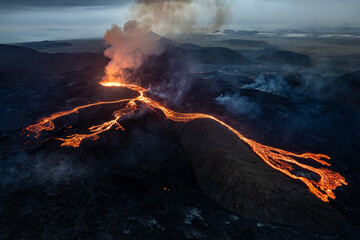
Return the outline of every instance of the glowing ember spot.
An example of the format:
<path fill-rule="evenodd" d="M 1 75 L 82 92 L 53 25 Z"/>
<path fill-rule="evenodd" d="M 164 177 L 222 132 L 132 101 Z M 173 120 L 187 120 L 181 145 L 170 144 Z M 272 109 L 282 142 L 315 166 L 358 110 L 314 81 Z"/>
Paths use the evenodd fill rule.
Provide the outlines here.
<path fill-rule="evenodd" d="M 50 117 L 40 119 L 36 124 L 28 126 L 25 130 L 29 132 L 35 133 L 34 137 L 39 137 L 42 131 L 46 131 L 53 130 L 55 127 L 52 121 L 58 118 L 74 113 L 78 113 L 78 110 L 94 106 L 105 104 L 111 104 L 124 102 L 128 102 L 126 106 L 114 112 L 114 119 L 89 128 L 90 133 L 86 134 L 75 134 L 71 135 L 66 138 L 56 138 L 64 142 L 60 146 L 66 146 L 79 147 L 82 141 L 86 139 L 95 140 L 99 138 L 99 134 L 109 130 L 114 126 L 118 129 L 125 130 L 118 122 L 124 118 L 135 115 L 137 108 L 137 101 L 154 109 L 158 109 L 164 114 L 167 119 L 180 122 L 186 122 L 197 119 L 211 119 L 223 125 L 236 135 L 240 139 L 249 145 L 254 153 L 258 155 L 263 161 L 274 169 L 292 178 L 304 182 L 308 188 L 308 190 L 323 201 L 328 202 L 330 198 L 335 200 L 336 197 L 333 191 L 339 186 L 343 185 L 347 185 L 345 178 L 338 173 L 325 168 L 317 168 L 301 163 L 295 159 L 311 160 L 316 162 L 325 166 L 331 166 L 326 160 L 330 159 L 328 155 L 310 153 L 298 154 L 279 149 L 261 144 L 245 137 L 229 125 L 211 115 L 199 113 L 179 113 L 166 108 L 159 103 L 143 95 L 147 90 L 135 84 L 127 84 L 113 77 L 108 77 L 99 83 L 105 87 L 124 87 L 138 92 L 139 96 L 131 99 L 124 99 L 116 101 L 104 102 L 99 102 L 78 107 L 71 110 L 52 114 Z M 316 173 L 319 177 L 318 181 L 301 176 L 297 176 L 294 172 L 294 166 Z M 164 190 L 169 191 L 169 188 L 164 187 Z"/>

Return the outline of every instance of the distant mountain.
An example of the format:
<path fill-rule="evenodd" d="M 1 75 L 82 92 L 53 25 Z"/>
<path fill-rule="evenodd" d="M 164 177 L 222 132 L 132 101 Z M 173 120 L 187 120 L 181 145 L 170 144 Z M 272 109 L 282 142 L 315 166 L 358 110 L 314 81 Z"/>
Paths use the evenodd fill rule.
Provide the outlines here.
<path fill-rule="evenodd" d="M 201 48 L 201 47 L 195 44 L 189 43 L 183 43 L 178 45 L 180 45 L 180 47 L 187 49 L 197 49 Z"/>
<path fill-rule="evenodd" d="M 106 48 L 104 39 L 99 38 L 97 39 L 79 39 L 59 41 L 51 41 L 33 42 L 21 43 L 11 44 L 16 46 L 30 48 L 34 50 L 46 53 L 103 53 Z"/>
<path fill-rule="evenodd" d="M 318 41 L 324 44 L 331 44 L 349 46 L 358 47 L 360 44 L 360 38 L 345 38 L 339 37 L 335 35 L 331 36 L 330 34 L 328 37 L 321 38 L 317 38 L 317 42 Z"/>
<path fill-rule="evenodd" d="M 6 86 L 15 85 L 18 83 L 24 84 L 24 81 L 35 81 L 43 77 L 49 77 L 61 73 L 69 71 L 80 70 L 85 66 L 102 65 L 106 65 L 106 60 L 102 53 L 81 53 L 76 54 L 58 53 L 50 54 L 36 51 L 32 49 L 17 46 L 0 44 L 0 80 L 1 86 Z"/>
<path fill-rule="evenodd" d="M 2 44 L 0 44 L 0 65 L 5 64 L 7 64 L 13 60 L 16 61 L 26 60 L 27 58 L 31 58 L 45 56 L 48 54 L 36 51 L 32 49 L 17 46 Z"/>
<path fill-rule="evenodd" d="M 30 70 L 37 66 L 42 62 L 45 62 L 49 60 L 49 54 L 38 52 L 32 49 L 21 47 L 9 45 L 0 44 L 0 70 L 4 70 L 19 69 L 24 69 L 22 70 L 28 69 Z"/>
<path fill-rule="evenodd" d="M 35 42 L 25 43 L 20 46 L 24 47 L 29 48 L 36 50 L 42 50 L 52 48 L 56 48 L 67 47 L 74 46 L 70 43 L 68 42 L 64 42 L 46 41 L 43 41 L 39 42 Z"/>
<path fill-rule="evenodd" d="M 158 39 L 158 41 L 159 45 L 160 45 L 164 47 L 171 45 L 172 46 L 179 46 L 179 44 L 175 41 L 168 38 L 162 37 Z"/>
<path fill-rule="evenodd" d="M 192 50 L 201 48 L 201 47 L 195 44 L 191 43 L 177 43 L 176 41 L 163 37 L 162 37 L 158 39 L 158 41 L 159 45 L 163 47 L 168 47 L 170 46 L 175 47 L 173 46 L 181 48 L 186 49 Z"/>
<path fill-rule="evenodd" d="M 257 60 L 265 62 L 279 63 L 292 65 L 296 65 L 305 67 L 309 67 L 312 66 L 312 62 L 310 57 L 304 54 L 288 51 L 280 50 L 272 48 L 269 48 L 262 51 L 261 50 L 261 55 L 256 58 Z"/>
<path fill-rule="evenodd" d="M 224 40 L 218 41 L 219 43 L 224 44 L 225 44 L 236 47 L 250 47 L 263 48 L 267 48 L 274 47 L 274 45 L 264 41 L 249 40 L 237 39 L 227 39 L 229 40 Z"/>
<path fill-rule="evenodd" d="M 200 60 L 204 63 L 208 64 L 227 65 L 239 65 L 250 64 L 252 60 L 250 60 L 239 53 L 233 50 L 227 48 L 219 47 L 205 47 L 200 50 Z"/>
<path fill-rule="evenodd" d="M 260 32 L 256 31 L 248 31 L 242 30 L 236 31 L 232 29 L 227 29 L 223 31 L 224 34 L 233 35 L 255 35 Z"/>
<path fill-rule="evenodd" d="M 191 77 L 189 74 L 191 67 L 197 64 L 231 65 L 243 65 L 252 64 L 251 60 L 245 57 L 238 52 L 227 48 L 219 47 L 199 47 L 195 45 L 183 44 L 179 44 L 173 41 L 168 41 L 164 39 L 160 39 L 161 43 L 167 44 L 162 46 L 165 50 L 159 55 L 151 55 L 137 71 L 137 73 L 140 77 L 143 86 L 163 86 L 163 90 L 169 94 L 175 91 L 176 92 L 177 87 L 175 83 L 181 82 Z"/>
<path fill-rule="evenodd" d="M 166 58 L 170 57 L 175 58 L 177 57 L 190 59 L 195 62 L 203 63 L 207 64 L 228 65 L 239 65 L 250 64 L 253 62 L 238 52 L 228 48 L 220 47 L 201 47 L 194 44 L 188 43 L 180 44 L 172 40 L 166 38 L 162 38 L 158 40 L 160 45 L 166 49 L 161 56 Z"/>
<path fill-rule="evenodd" d="M 300 31 L 308 33 L 314 33 L 329 34 L 333 33 L 344 34 L 360 34 L 360 27 L 306 27 L 308 28 L 304 28 L 297 30 Z M 289 31 L 287 32 L 294 31 L 293 29 L 292 29 L 286 29 L 282 31 Z"/>
<path fill-rule="evenodd" d="M 222 32 L 225 34 L 234 34 L 237 32 L 235 30 L 231 29 L 227 29 Z"/>
<path fill-rule="evenodd" d="M 148 32 L 145 36 L 146 38 L 153 39 L 158 39 L 162 38 L 162 36 L 152 31 Z"/>
<path fill-rule="evenodd" d="M 100 56 L 104 59 L 103 54 L 97 53 L 76 53 L 72 54 L 64 53 L 56 53 L 52 54 L 41 52 L 28 48 L 10 45 L 0 44 L 0 68 L 10 67 L 15 67 L 19 68 L 24 69 L 32 68 L 39 65 L 43 66 L 50 65 L 55 67 L 68 64 L 70 63 L 65 61 L 79 61 L 77 65 L 81 66 L 83 61 L 89 62 L 90 61 L 89 57 L 93 57 L 96 58 Z M 46 68 L 42 70 L 46 72 Z"/>

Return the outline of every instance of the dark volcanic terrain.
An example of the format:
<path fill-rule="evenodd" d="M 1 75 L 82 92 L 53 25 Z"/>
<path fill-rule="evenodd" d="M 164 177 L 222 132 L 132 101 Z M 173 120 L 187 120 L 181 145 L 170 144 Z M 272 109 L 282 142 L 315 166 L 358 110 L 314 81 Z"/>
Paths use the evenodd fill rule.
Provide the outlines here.
<path fill-rule="evenodd" d="M 160 113 L 143 109 L 133 118 L 122 121 L 125 131 L 113 130 L 100 135 L 97 141 L 84 141 L 79 148 L 60 147 L 61 143 L 54 138 L 87 131 L 88 127 L 111 119 L 118 106 L 112 105 L 89 108 L 55 121 L 56 130 L 44 133 L 39 139 L 27 139 L 22 129 L 43 116 L 97 101 L 108 101 L 134 96 L 134 92 L 124 89 L 104 88 L 98 84 L 108 61 L 101 52 L 85 53 L 45 53 L 69 47 L 60 42 L 27 44 L 27 48 L 0 44 L 0 215 L 0 239 L 259 239 L 358 239 L 360 235 L 359 177 L 360 133 L 359 73 L 344 70 L 318 69 L 315 60 L 305 54 L 270 48 L 265 42 L 255 46 L 265 48 L 245 50 L 201 46 L 192 43 L 182 44 L 162 38 L 165 50 L 162 54 L 150 57 L 138 71 L 132 72 L 135 81 L 150 89 L 150 95 L 170 108 L 183 112 L 204 112 L 219 116 L 246 136 L 264 144 L 296 152 L 312 152 L 328 154 L 331 158 L 331 169 L 342 174 L 350 185 L 337 188 L 335 192 L 337 199 L 328 203 L 322 202 L 309 192 L 303 183 L 291 179 L 269 167 L 244 144 L 223 127 L 209 120 L 197 120 L 186 124 L 167 121 Z M 83 40 L 83 49 L 104 48 L 99 41 L 95 48 L 91 39 L 88 46 Z M 39 52 L 30 48 L 44 50 Z M 222 44 L 233 44 L 229 41 Z"/>
<path fill-rule="evenodd" d="M 185 150 L 192 160 L 197 180 L 201 188 L 221 205 L 245 217 L 256 220 L 261 219 L 266 222 L 297 226 L 319 232 L 336 232 L 341 223 L 345 222 L 344 217 L 338 212 L 317 199 L 303 187 L 295 184 L 291 179 L 266 165 L 253 153 L 245 143 L 238 141 L 238 137 L 222 126 L 210 120 L 198 120 L 190 123 L 181 134 L 181 140 Z"/>

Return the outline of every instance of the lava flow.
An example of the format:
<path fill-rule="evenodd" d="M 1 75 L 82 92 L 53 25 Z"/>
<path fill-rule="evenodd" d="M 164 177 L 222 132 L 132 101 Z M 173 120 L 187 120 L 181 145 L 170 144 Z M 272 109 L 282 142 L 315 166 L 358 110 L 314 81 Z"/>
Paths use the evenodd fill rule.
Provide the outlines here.
<path fill-rule="evenodd" d="M 71 135 L 66 138 L 56 138 L 63 142 L 60 146 L 67 146 L 78 147 L 84 139 L 90 139 L 94 140 L 98 139 L 100 133 L 107 131 L 116 126 L 116 129 L 125 129 L 118 123 L 124 118 L 135 115 L 138 108 L 138 104 L 141 103 L 151 108 L 160 110 L 165 116 L 168 119 L 179 122 L 187 122 L 196 119 L 211 119 L 221 124 L 226 127 L 243 141 L 249 145 L 253 152 L 257 154 L 263 161 L 274 169 L 279 171 L 294 179 L 300 180 L 306 184 L 310 192 L 323 201 L 328 202 L 330 198 L 335 200 L 336 197 L 333 191 L 339 186 L 343 185 L 347 185 L 345 178 L 338 173 L 326 168 L 318 168 L 307 165 L 296 160 L 296 159 L 311 160 L 325 166 L 331 166 L 326 160 L 330 159 L 328 155 L 310 153 L 298 154 L 279 149 L 261 144 L 245 137 L 233 128 L 224 122 L 211 115 L 199 113 L 183 113 L 175 112 L 163 106 L 159 103 L 144 95 L 147 90 L 135 84 L 127 84 L 113 78 L 105 78 L 100 84 L 106 87 L 122 87 L 130 89 L 139 93 L 137 97 L 130 99 L 124 99 L 116 101 L 103 102 L 99 102 L 78 107 L 71 110 L 52 114 L 50 117 L 40 119 L 36 124 L 28 126 L 25 130 L 33 133 L 36 138 L 40 136 L 41 132 L 45 130 L 53 130 L 55 127 L 53 120 L 73 113 L 78 113 L 78 110 L 98 105 L 109 104 L 127 103 L 124 107 L 114 112 L 114 119 L 89 128 L 90 133 L 86 134 L 75 134 Z M 293 166 L 307 170 L 317 174 L 320 177 L 318 181 L 301 176 L 295 175 Z"/>

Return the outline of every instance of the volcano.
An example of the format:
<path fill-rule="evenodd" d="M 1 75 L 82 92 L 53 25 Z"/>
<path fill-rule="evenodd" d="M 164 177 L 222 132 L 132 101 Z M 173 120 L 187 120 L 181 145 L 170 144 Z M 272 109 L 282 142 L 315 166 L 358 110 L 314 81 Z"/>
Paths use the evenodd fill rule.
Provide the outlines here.
<path fill-rule="evenodd" d="M 347 185 L 345 178 L 338 173 L 322 167 L 318 168 L 308 165 L 297 160 L 298 159 L 312 160 L 324 166 L 331 166 L 326 160 L 330 159 L 328 155 L 308 153 L 300 154 L 290 152 L 261 144 L 246 137 L 225 122 L 209 114 L 199 113 L 184 113 L 173 111 L 167 108 L 147 95 L 148 90 L 137 84 L 129 83 L 123 78 L 127 74 L 125 69 L 120 69 L 119 74 L 117 69 L 113 69 L 114 64 L 110 62 L 106 69 L 106 75 L 100 83 L 103 87 L 122 87 L 128 89 L 137 93 L 137 96 L 113 101 L 101 101 L 77 107 L 71 110 L 54 113 L 48 117 L 41 118 L 37 123 L 24 128 L 28 138 L 29 137 L 39 138 L 44 131 L 50 131 L 55 130 L 54 120 L 71 115 L 76 114 L 81 110 L 99 106 L 116 104 L 121 106 L 119 109 L 113 112 L 113 119 L 88 128 L 89 133 L 75 133 L 63 138 L 54 138 L 63 142 L 60 146 L 79 147 L 82 142 L 86 140 L 98 140 L 101 134 L 114 128 L 117 130 L 126 130 L 119 122 L 137 115 L 141 106 L 154 111 L 159 111 L 168 119 L 177 122 L 187 122 L 199 119 L 210 119 L 224 126 L 250 147 L 252 151 L 262 159 L 267 164 L 274 169 L 294 179 L 300 180 L 306 184 L 309 191 L 324 202 L 328 202 L 329 198 L 333 199 L 337 198 L 333 192 L 338 186 Z M 319 176 L 317 181 L 312 178 L 308 178 L 295 173 L 295 167 L 307 170 Z M 217 54 L 222 60 L 226 55 L 229 59 L 233 59 L 233 55 L 229 54 L 222 55 L 218 53 L 219 48 L 213 48 L 210 54 L 214 58 Z M 126 59 L 130 57 L 122 49 L 120 59 Z M 287 223 L 288 219 L 278 222 L 279 223 Z M 160 39 L 160 43 L 164 43 L 164 38 Z M 267 222 L 271 219 L 265 217 Z M 209 52 L 207 48 L 202 50 Z M 233 52 L 225 49 L 225 52 Z M 208 63 L 205 59 L 203 62 Z M 172 41 L 165 41 L 167 43 Z"/>
<path fill-rule="evenodd" d="M 50 190 L 40 190 L 35 182 L 18 186 L 6 194 L 5 199 L 14 198 L 17 205 L 26 205 L 26 201 L 33 193 L 35 198 L 40 198 L 48 191 L 52 194 L 43 206 L 37 206 L 36 219 L 46 219 L 67 226 L 65 218 L 55 210 L 46 218 L 40 216 L 40 209 L 46 210 L 55 201 L 65 195 L 58 205 L 70 212 L 85 201 L 88 210 L 84 210 L 93 223 L 100 220 L 95 215 L 111 219 L 113 214 L 124 220 L 113 221 L 112 228 L 117 224 L 126 231 L 137 232 L 141 226 L 160 233 L 175 228 L 174 237 L 194 234 L 187 226 L 210 224 L 215 232 L 222 228 L 227 229 L 243 221 L 253 221 L 260 226 L 263 222 L 282 229 L 293 227 L 299 232 L 306 230 L 323 233 L 332 233 L 340 230 L 342 225 L 347 223 L 348 215 L 335 204 L 345 191 L 341 186 L 347 183 L 337 163 L 324 154 L 300 153 L 308 149 L 304 147 L 286 152 L 287 147 L 276 134 L 272 134 L 273 144 L 264 145 L 252 131 L 266 124 L 258 124 L 254 129 L 248 121 L 248 128 L 241 127 L 231 114 L 224 114 L 224 109 L 207 99 L 221 93 L 226 94 L 235 83 L 239 89 L 258 68 L 252 60 L 231 49 L 191 46 L 168 42 L 163 54 L 150 56 L 139 71 L 129 71 L 133 79 L 142 79 L 131 84 L 111 75 L 103 77 L 103 69 L 107 62 L 100 54 L 46 54 L 19 47 L 5 46 L 8 56 L 14 56 L 11 66 L 15 68 L 13 72 L 3 57 L 3 80 L 8 80 L 4 91 L 17 93 L 17 95 L 6 95 L 7 107 L 5 119 L 20 113 L 22 121 L 14 125 L 9 121 L 3 125 L 3 133 L 15 132 L 20 136 L 20 126 L 24 126 L 22 140 L 2 134 L 3 155 L 12 156 L 6 163 L 28 159 L 26 166 L 35 166 L 36 172 L 30 173 L 29 178 L 39 178 L 43 185 L 50 184 Z M 186 60 L 204 66 L 205 72 L 196 72 L 187 65 L 183 65 L 189 81 L 194 81 L 194 85 L 188 89 L 187 95 L 199 95 L 208 105 L 200 106 L 188 101 L 177 104 L 153 90 L 156 82 L 164 84 L 171 65 L 168 59 Z M 291 100 L 253 89 L 245 89 L 241 91 L 266 102 L 273 109 L 283 112 L 285 106 L 293 110 L 295 103 Z M 34 234 L 39 234 L 43 230 L 29 225 L 27 217 L 12 205 L 3 213 L 7 216 L 3 222 L 12 221 L 14 211 L 20 215 L 23 232 L 35 228 Z M 16 65 L 16 55 L 10 53 L 26 51 L 26 67 L 22 64 Z M 110 215 L 98 214 L 104 210 L 99 203 L 110 204 L 113 211 Z M 20 88 L 25 83 L 16 76 L 16 70 L 23 75 L 32 90 Z M 195 86 L 209 86 L 214 86 L 207 96 Z M 231 69 L 247 68 L 249 72 L 246 78 Z M 165 217 L 164 213 L 177 218 L 186 218 L 181 224 Z M 54 74 L 40 74 L 34 79 L 42 67 Z M 24 112 L 17 112 L 16 108 L 22 102 L 24 106 Z M 74 211 L 73 219 L 81 218 L 81 211 Z M 216 227 L 216 218 L 224 219 L 224 223 Z M 240 233 L 253 236 L 252 229 Z M 120 210 L 122 205 L 129 209 L 138 209 L 133 211 Z M 67 190 L 61 194 L 61 185 L 67 186 Z M 66 64 L 80 61 L 82 65 Z M 229 220 L 232 226 L 224 227 Z M 75 237 L 78 230 L 72 230 Z M 157 206 L 160 201 L 165 206 Z M 38 105 L 26 105 L 32 102 Z M 303 104 L 311 100 L 305 99 Z M 17 80 L 9 84 L 12 79 Z"/>

